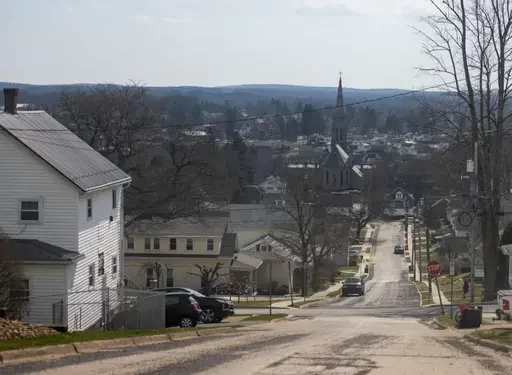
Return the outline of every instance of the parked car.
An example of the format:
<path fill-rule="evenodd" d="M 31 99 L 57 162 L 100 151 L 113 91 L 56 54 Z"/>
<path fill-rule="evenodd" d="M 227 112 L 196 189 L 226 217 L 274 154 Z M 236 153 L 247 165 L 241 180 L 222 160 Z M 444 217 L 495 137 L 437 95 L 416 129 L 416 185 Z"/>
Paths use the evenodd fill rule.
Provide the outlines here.
<path fill-rule="evenodd" d="M 341 296 L 347 296 L 351 294 L 357 294 L 361 296 L 365 294 L 365 287 L 364 280 L 358 277 L 353 277 L 346 279 L 343 283 Z"/>
<path fill-rule="evenodd" d="M 398 244 L 394 246 L 394 254 L 402 254 L 403 256 L 404 252 L 404 249 L 402 245 Z"/>
<path fill-rule="evenodd" d="M 156 291 L 162 291 L 166 293 L 189 293 L 198 303 L 203 313 L 202 320 L 205 323 L 217 323 L 229 316 L 234 315 L 234 307 L 232 302 L 228 300 L 214 297 L 208 297 L 190 288 L 178 287 L 169 287 L 154 289 Z"/>
<path fill-rule="evenodd" d="M 202 311 L 198 303 L 190 293 L 182 292 L 177 293 L 165 293 L 165 311 L 166 327 L 179 325 L 181 327 L 195 327 L 197 323 L 202 317 Z"/>

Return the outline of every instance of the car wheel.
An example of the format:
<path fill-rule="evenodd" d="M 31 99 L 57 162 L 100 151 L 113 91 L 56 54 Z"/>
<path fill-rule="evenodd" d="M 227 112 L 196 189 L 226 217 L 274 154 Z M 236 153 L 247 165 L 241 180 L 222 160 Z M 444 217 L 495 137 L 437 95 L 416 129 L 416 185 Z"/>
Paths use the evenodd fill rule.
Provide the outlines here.
<path fill-rule="evenodd" d="M 203 314 L 202 319 L 204 323 L 213 323 L 215 320 L 216 319 L 214 310 L 211 308 L 207 308 L 203 309 Z"/>
<path fill-rule="evenodd" d="M 182 317 L 180 320 L 180 327 L 185 328 L 191 327 L 195 327 L 197 323 L 195 319 L 188 317 Z"/>

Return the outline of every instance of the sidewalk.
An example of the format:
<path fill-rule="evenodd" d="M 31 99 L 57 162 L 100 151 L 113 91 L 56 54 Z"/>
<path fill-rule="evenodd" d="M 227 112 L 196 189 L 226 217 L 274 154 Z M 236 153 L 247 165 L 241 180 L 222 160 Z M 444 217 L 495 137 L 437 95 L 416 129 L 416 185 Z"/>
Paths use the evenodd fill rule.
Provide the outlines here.
<path fill-rule="evenodd" d="M 357 276 L 362 276 L 364 273 L 364 269 L 367 264 L 370 263 L 370 254 L 364 251 L 365 247 L 373 245 L 371 244 L 372 238 L 375 228 L 373 230 L 369 224 L 365 229 L 367 229 L 364 240 L 361 242 L 363 251 L 363 260 L 360 264 L 359 269 L 355 274 Z M 343 281 L 339 281 L 328 288 L 322 291 L 320 291 L 308 297 L 306 297 L 306 301 L 310 301 L 326 299 L 330 293 L 337 291 L 342 287 Z M 283 301 L 272 304 L 272 307 L 281 308 L 290 306 L 290 301 Z M 299 297 L 296 301 L 304 301 L 303 297 Z"/>
<path fill-rule="evenodd" d="M 412 233 L 414 233 L 414 228 L 413 224 L 409 224 L 408 233 L 409 233 L 408 244 L 408 250 L 409 251 L 405 252 L 410 254 L 411 262 L 407 262 L 407 266 L 412 265 L 412 260 L 413 238 Z M 435 282 L 432 282 L 432 296 L 433 304 L 439 305 L 440 303 L 439 295 L 437 286 Z M 441 299 L 443 305 L 450 305 L 450 301 L 446 297 L 442 291 L 440 295 Z M 420 271 L 417 262 L 414 266 L 416 272 L 418 282 L 419 280 Z M 423 274 L 422 276 L 424 284 L 428 286 L 428 274 Z M 409 273 L 409 278 L 413 279 L 415 273 Z M 420 252 L 417 252 L 417 256 L 421 256 Z M 423 250 L 422 253 L 426 253 Z"/>

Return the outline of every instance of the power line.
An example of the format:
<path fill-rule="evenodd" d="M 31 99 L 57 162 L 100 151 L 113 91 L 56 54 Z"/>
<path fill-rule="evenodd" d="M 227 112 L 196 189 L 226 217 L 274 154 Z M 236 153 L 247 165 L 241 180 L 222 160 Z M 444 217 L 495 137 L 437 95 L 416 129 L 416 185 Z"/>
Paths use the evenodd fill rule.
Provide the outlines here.
<path fill-rule="evenodd" d="M 190 127 L 212 125 L 219 125 L 231 123 L 246 122 L 259 120 L 293 116 L 303 114 L 304 112 L 311 113 L 316 112 L 329 111 L 334 109 L 366 104 L 409 95 L 446 86 L 455 82 L 455 81 L 415 90 L 411 90 L 391 95 L 340 105 L 336 105 L 328 108 L 316 108 L 312 110 L 304 111 L 289 112 L 284 114 L 275 114 L 247 117 L 239 119 L 209 122 L 189 123 L 174 125 L 151 125 L 143 128 L 140 130 L 151 129 L 185 128 Z M 8 130 L 26 132 L 57 132 L 68 131 L 68 129 L 27 129 L 9 128 L 5 127 L 4 129 Z"/>

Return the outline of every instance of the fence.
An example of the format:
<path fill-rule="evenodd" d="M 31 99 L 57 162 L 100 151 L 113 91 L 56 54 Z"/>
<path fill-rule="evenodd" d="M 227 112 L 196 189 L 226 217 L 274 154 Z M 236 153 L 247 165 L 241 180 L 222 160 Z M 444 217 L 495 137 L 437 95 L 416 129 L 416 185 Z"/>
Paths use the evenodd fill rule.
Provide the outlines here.
<path fill-rule="evenodd" d="M 93 289 L 64 294 L 39 295 L 24 298 L 22 307 L 17 315 L 23 322 L 41 324 L 71 331 L 98 330 L 160 329 L 165 327 L 165 293 L 142 290 L 136 290 L 120 288 L 107 288 L 105 289 Z"/>

